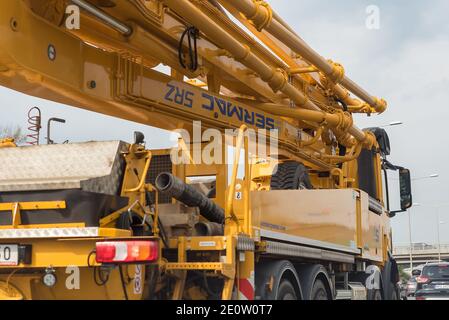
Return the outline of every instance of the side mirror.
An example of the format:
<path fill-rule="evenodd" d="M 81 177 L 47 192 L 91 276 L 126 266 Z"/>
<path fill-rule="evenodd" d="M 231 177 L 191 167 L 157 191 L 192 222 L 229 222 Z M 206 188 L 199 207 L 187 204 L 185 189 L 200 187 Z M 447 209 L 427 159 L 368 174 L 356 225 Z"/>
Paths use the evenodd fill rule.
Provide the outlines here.
<path fill-rule="evenodd" d="M 420 276 L 421 275 L 421 271 L 417 269 L 415 269 L 412 271 L 412 275 L 415 276 Z"/>
<path fill-rule="evenodd" d="M 401 168 L 399 172 L 400 188 L 401 210 L 405 211 L 411 207 L 412 207 L 412 203 L 411 180 L 410 173 L 409 169 Z"/>
<path fill-rule="evenodd" d="M 411 207 L 413 202 L 412 197 L 412 185 L 410 175 L 410 170 L 406 169 L 400 169 L 399 172 L 399 184 L 401 191 L 401 210 L 405 211 L 406 210 Z"/>
<path fill-rule="evenodd" d="M 387 169 L 395 171 L 399 171 L 400 198 L 400 210 L 390 211 L 389 216 L 390 218 L 394 217 L 397 213 L 404 212 L 408 209 L 412 207 L 413 202 L 412 198 L 411 181 L 410 171 L 403 167 L 394 165 L 384 159 L 383 164 L 383 169 L 386 172 Z M 388 181 L 387 175 L 385 180 Z"/>

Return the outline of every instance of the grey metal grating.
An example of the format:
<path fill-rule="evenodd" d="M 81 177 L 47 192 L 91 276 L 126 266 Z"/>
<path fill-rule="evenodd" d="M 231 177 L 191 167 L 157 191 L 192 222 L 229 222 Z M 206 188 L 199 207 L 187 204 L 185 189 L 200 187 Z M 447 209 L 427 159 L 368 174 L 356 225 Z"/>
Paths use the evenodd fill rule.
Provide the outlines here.
<path fill-rule="evenodd" d="M 156 178 L 159 174 L 163 172 L 167 172 L 172 173 L 172 164 L 170 155 L 157 155 L 152 157 L 150 168 L 148 173 L 146 182 L 154 185 Z M 166 203 L 171 203 L 172 199 L 168 196 L 163 195 L 159 195 L 159 204 Z M 155 200 L 155 195 L 153 191 L 149 196 L 153 204 Z"/>

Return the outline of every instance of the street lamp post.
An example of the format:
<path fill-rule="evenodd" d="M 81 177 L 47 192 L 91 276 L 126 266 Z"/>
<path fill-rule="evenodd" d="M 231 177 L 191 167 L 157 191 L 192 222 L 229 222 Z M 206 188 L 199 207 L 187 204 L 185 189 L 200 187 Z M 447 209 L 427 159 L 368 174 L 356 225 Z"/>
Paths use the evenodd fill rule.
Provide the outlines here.
<path fill-rule="evenodd" d="M 433 174 L 432 174 L 428 176 L 421 177 L 410 179 L 413 181 L 423 180 L 425 179 L 438 178 L 439 176 L 439 174 L 435 173 Z"/>
<path fill-rule="evenodd" d="M 437 233 L 438 249 L 438 261 L 441 261 L 441 247 L 440 242 L 441 244 L 440 239 L 440 225 L 441 223 L 439 219 L 439 214 L 437 212 Z"/>
<path fill-rule="evenodd" d="M 410 207 L 408 210 L 408 215 L 409 233 L 409 247 L 410 245 L 409 252 L 410 268 L 410 272 L 414 271 L 413 270 L 413 244 L 412 237 L 411 218 L 411 214 L 412 210 Z M 420 206 L 420 204 L 418 203 L 413 203 L 413 205 L 412 207 Z"/>
<path fill-rule="evenodd" d="M 411 209 L 412 208 L 408 209 L 408 216 L 409 234 L 409 254 L 410 268 L 410 272 L 414 271 L 413 270 L 413 252 L 412 245 L 413 247 L 412 240 L 411 222 Z"/>
<path fill-rule="evenodd" d="M 440 223 L 439 210 L 437 207 L 437 233 L 438 251 L 438 261 L 441 261 L 441 253 L 440 236 Z"/>
<path fill-rule="evenodd" d="M 438 206 L 436 207 L 437 213 L 437 232 L 438 250 L 438 260 L 441 261 L 441 249 L 440 232 L 440 227 L 441 225 L 446 223 L 445 221 L 441 221 L 440 219 L 439 208 L 443 206 Z"/>
<path fill-rule="evenodd" d="M 408 214 L 409 234 L 409 242 L 410 248 L 409 252 L 410 264 L 410 270 L 412 273 L 413 269 L 413 244 L 412 237 L 411 218 L 411 208 L 409 208 L 408 210 Z M 415 181 L 427 179 L 438 178 L 440 174 L 435 173 L 428 176 L 421 177 L 410 179 L 413 181 Z M 420 206 L 420 204 L 418 203 L 414 203 L 413 206 Z"/>
<path fill-rule="evenodd" d="M 378 127 L 382 128 L 397 126 L 401 125 L 404 123 L 401 121 L 394 121 L 392 122 L 391 122 L 388 124 L 381 126 Z"/>
<path fill-rule="evenodd" d="M 433 208 L 436 210 L 436 215 L 437 221 L 436 219 L 437 225 L 437 242 L 438 256 L 438 260 L 441 261 L 441 255 L 442 257 L 441 250 L 441 241 L 440 236 L 441 232 L 440 227 L 441 225 L 446 224 L 446 221 L 442 221 L 440 218 L 440 214 L 439 209 L 443 207 L 449 207 L 449 203 L 445 204 L 432 205 L 426 204 L 422 205 L 418 203 L 414 203 L 413 206 L 421 206 Z M 409 231 L 412 230 L 411 229 L 410 216 L 409 217 Z M 411 237 L 411 233 L 409 232 L 410 240 L 410 243 L 412 243 Z M 410 257 L 412 257 L 411 253 L 411 249 L 410 252 Z M 410 211 L 409 214 L 410 215 Z"/>

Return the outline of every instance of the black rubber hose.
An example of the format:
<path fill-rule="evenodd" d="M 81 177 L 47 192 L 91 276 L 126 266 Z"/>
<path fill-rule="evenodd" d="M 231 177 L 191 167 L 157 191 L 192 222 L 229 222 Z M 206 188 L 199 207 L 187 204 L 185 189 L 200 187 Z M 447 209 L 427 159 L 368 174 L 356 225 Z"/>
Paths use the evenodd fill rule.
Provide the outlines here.
<path fill-rule="evenodd" d="M 178 53 L 179 61 L 181 65 L 184 69 L 188 69 L 184 61 L 183 48 L 185 37 L 187 36 L 189 55 L 190 61 L 190 65 L 189 67 L 190 71 L 196 71 L 198 68 L 198 57 L 197 40 L 199 36 L 199 30 L 194 27 L 187 27 L 182 34 L 179 42 L 178 49 Z"/>
<path fill-rule="evenodd" d="M 344 145 L 339 144 L 339 156 L 343 157 L 346 156 L 347 151 L 347 147 L 343 146 Z M 342 105 L 343 109 L 344 112 L 348 112 L 348 108 L 347 104 L 343 101 L 339 99 L 335 100 Z M 343 165 L 342 163 L 338 165 L 339 168 L 341 169 Z"/>
<path fill-rule="evenodd" d="M 200 236 L 222 236 L 224 233 L 224 225 L 213 222 L 207 222 L 201 221 L 197 223 L 194 225 L 195 235 Z"/>
<path fill-rule="evenodd" d="M 208 220 L 215 223 L 224 224 L 225 218 L 224 210 L 203 194 L 191 186 L 185 183 L 170 173 L 160 173 L 156 179 L 155 186 L 162 194 L 172 197 L 190 207 L 198 207 L 200 211 L 200 214 Z"/>
<path fill-rule="evenodd" d="M 343 109 L 343 111 L 348 112 L 349 109 L 348 108 L 347 104 L 343 101 L 339 99 L 336 99 L 336 101 L 342 105 Z"/>

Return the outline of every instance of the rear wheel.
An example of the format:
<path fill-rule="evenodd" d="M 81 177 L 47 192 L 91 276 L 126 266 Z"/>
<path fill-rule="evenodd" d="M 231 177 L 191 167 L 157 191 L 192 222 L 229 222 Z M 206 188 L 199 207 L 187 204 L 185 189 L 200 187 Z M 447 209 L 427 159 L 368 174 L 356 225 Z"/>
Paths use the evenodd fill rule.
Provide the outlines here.
<path fill-rule="evenodd" d="M 301 163 L 289 161 L 277 165 L 271 178 L 270 186 L 272 190 L 288 190 L 309 189 L 313 189 L 306 167 Z"/>
<path fill-rule="evenodd" d="M 322 280 L 318 279 L 317 279 L 314 284 L 312 289 L 311 296 L 311 300 L 329 300 L 328 294 L 325 286 Z"/>
<path fill-rule="evenodd" d="M 289 280 L 285 279 L 283 280 L 282 280 L 279 286 L 278 291 L 277 300 L 297 300 L 297 295 L 293 285 L 292 284 Z"/>

